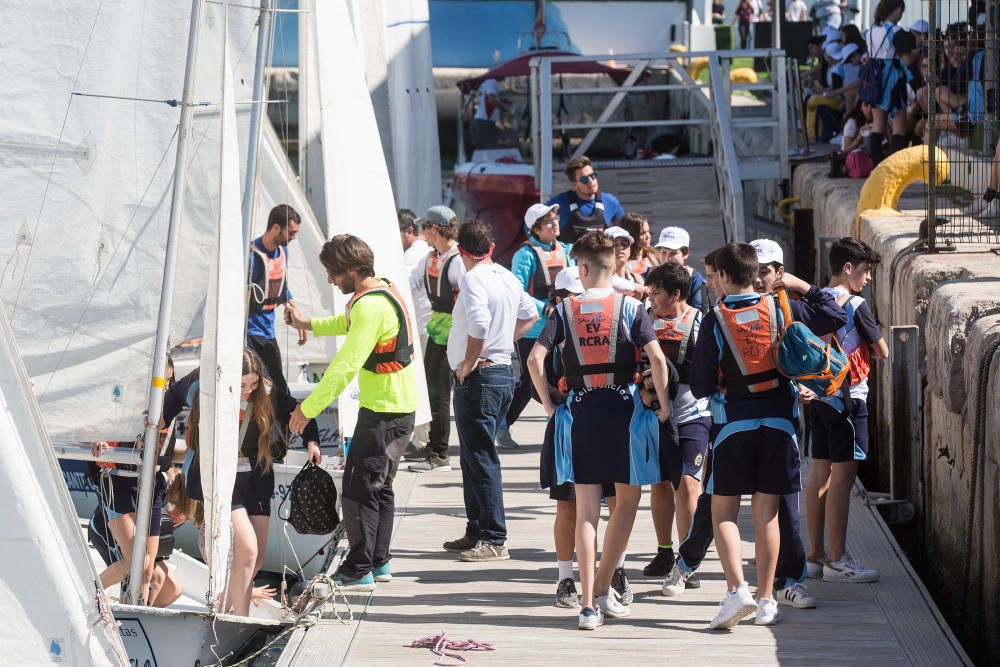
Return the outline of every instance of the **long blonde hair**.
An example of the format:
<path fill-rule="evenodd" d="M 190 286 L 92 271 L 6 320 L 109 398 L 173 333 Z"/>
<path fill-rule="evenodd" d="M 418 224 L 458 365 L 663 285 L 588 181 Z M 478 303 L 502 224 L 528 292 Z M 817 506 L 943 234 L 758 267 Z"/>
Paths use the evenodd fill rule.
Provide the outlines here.
<path fill-rule="evenodd" d="M 242 375 L 255 374 L 259 377 L 257 385 L 248 398 L 248 408 L 253 412 L 251 416 L 259 432 L 256 458 L 265 471 L 270 471 L 272 463 L 271 441 L 275 415 L 273 405 L 267 391 L 262 362 L 259 356 L 248 348 L 243 348 Z M 199 425 L 200 411 L 197 394 L 192 402 L 185 439 L 187 447 L 198 453 L 199 446 Z M 242 441 L 238 444 L 242 448 Z"/>

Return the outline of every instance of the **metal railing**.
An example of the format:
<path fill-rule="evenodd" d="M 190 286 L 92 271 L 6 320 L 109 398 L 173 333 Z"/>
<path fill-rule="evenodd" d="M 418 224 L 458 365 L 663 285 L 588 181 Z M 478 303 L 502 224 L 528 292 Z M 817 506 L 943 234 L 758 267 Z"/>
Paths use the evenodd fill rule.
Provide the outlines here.
<path fill-rule="evenodd" d="M 536 181 L 543 201 L 553 194 L 553 172 L 563 165 L 555 160 L 556 141 L 561 142 L 561 154 L 577 158 L 591 149 L 602 131 L 639 128 L 652 129 L 676 126 L 689 134 L 710 138 L 725 226 L 730 239 L 744 238 L 743 180 L 789 178 L 789 124 L 787 60 L 783 51 L 768 49 L 757 50 L 615 55 L 612 64 L 608 57 L 565 56 L 535 58 L 531 62 L 531 132 Z M 595 60 L 631 69 L 620 85 L 576 87 L 563 85 L 560 76 L 552 73 L 558 63 L 591 62 Z M 686 110 L 663 118 L 631 119 L 623 112 L 630 97 L 658 93 L 686 95 L 686 105 L 673 105 Z M 593 120 L 562 120 L 554 117 L 555 99 L 571 95 L 606 96 L 610 98 Z M 768 71 L 755 82 L 731 82 L 732 62 L 737 59 L 764 60 Z M 708 72 L 708 82 L 696 79 L 699 70 Z"/>

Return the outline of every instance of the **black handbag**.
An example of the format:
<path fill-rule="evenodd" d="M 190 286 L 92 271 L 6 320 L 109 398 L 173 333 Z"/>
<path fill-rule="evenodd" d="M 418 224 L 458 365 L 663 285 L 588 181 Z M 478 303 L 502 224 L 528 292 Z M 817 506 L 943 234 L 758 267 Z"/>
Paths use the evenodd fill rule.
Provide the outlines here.
<path fill-rule="evenodd" d="M 337 491 L 333 477 L 325 470 L 308 461 L 293 480 L 285 497 L 279 507 L 279 514 L 301 535 L 324 535 L 332 533 L 341 521 L 336 509 Z M 290 502 L 290 508 L 287 517 L 282 516 L 282 510 L 286 501 Z"/>

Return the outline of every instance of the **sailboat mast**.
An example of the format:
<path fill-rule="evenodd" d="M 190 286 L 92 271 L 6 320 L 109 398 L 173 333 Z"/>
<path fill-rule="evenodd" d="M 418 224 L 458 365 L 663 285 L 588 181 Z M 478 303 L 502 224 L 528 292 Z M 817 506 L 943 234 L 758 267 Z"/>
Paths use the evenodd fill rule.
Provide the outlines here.
<path fill-rule="evenodd" d="M 159 428 L 165 384 L 166 361 L 171 318 L 176 267 L 185 193 L 188 150 L 191 138 L 196 60 L 204 0 L 192 0 L 192 4 L 174 173 L 161 295 L 153 357 L 153 369 L 147 409 L 148 421 L 144 434 L 143 454 L 139 488 L 135 538 L 133 542 L 129 589 L 125 596 L 125 603 L 144 603 L 145 591 L 142 586 L 144 577 L 147 536 L 149 531 L 154 483 L 159 446 Z"/>
<path fill-rule="evenodd" d="M 272 0 L 261 0 L 255 66 L 251 100 L 249 136 L 242 211 L 243 222 L 244 260 L 244 273 L 249 270 L 251 236 L 253 227 L 255 208 L 254 204 L 260 135 L 261 119 L 266 107 L 263 95 L 265 70 L 269 61 L 270 36 L 273 18 Z"/>

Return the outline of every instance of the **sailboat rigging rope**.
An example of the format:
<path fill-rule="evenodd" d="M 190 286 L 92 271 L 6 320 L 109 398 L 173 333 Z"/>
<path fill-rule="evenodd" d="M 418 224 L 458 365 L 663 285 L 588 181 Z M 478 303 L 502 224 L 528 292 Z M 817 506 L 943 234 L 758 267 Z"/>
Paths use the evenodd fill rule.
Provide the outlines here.
<path fill-rule="evenodd" d="M 58 135 L 56 149 L 53 154 L 34 227 L 31 238 L 36 238 L 38 229 L 55 169 L 56 161 L 61 147 L 74 97 L 70 96 Z M 86 61 L 87 54 L 94 36 L 103 5 L 104 0 L 101 0 L 97 8 L 80 61 L 79 67 L 74 77 L 72 89 L 75 89 L 83 70 L 83 66 Z M 10 312 L 10 322 L 14 321 L 21 292 L 27 272 L 27 264 L 30 260 L 33 243 L 28 248 L 27 256 L 25 260 L 26 266 L 20 280 Z"/>

